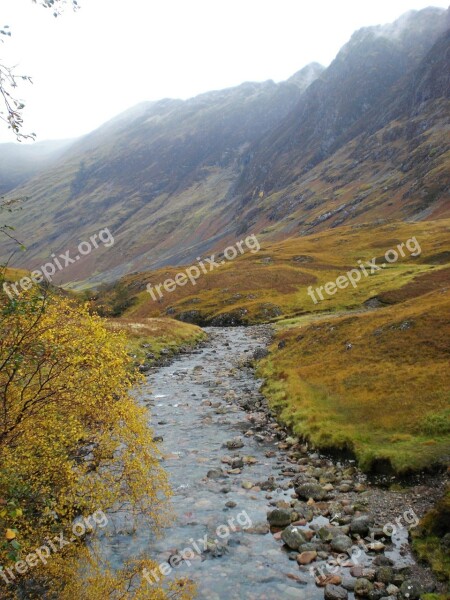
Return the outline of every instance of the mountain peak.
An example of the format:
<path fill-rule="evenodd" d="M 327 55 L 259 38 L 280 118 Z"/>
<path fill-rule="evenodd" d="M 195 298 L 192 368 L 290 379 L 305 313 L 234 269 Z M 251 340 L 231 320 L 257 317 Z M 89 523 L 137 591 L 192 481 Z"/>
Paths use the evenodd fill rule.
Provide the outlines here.
<path fill-rule="evenodd" d="M 287 83 L 292 83 L 296 85 L 300 88 L 304 90 L 312 84 L 315 80 L 319 78 L 321 74 L 325 71 L 325 67 L 317 62 L 312 62 L 305 66 L 305 67 L 298 71 L 287 80 Z"/>

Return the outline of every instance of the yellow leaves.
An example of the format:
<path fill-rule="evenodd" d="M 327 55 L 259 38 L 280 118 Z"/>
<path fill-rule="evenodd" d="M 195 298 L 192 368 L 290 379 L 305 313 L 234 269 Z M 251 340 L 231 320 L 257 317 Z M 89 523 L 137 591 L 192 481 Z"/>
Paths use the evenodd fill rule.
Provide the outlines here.
<path fill-rule="evenodd" d="M 33 306 L 31 293 L 20 298 L 20 310 L 9 314 L 0 321 L 0 373 L 0 394 L 3 404 L 0 420 L 0 488 L 5 499 L 0 499 L 0 527 L 10 536 L 14 534 L 15 519 L 20 520 L 21 552 L 24 556 L 63 529 L 70 530 L 74 517 L 126 504 L 150 526 L 163 524 L 166 500 L 170 493 L 167 478 L 159 463 L 159 454 L 147 424 L 147 413 L 127 393 L 136 379 L 131 372 L 125 337 L 109 333 L 100 319 L 68 299 L 54 296 L 45 300 L 45 311 L 40 312 Z M 79 581 L 80 559 L 87 560 L 95 572 L 95 560 L 87 555 L 83 544 L 77 544 L 52 559 L 45 568 L 42 581 L 60 598 L 85 598 L 91 600 L 113 597 L 115 588 L 124 590 L 124 598 L 152 598 L 164 600 L 168 596 L 158 588 L 150 592 L 147 588 L 135 596 L 125 593 L 130 570 L 119 575 L 101 567 L 96 577 Z M 0 547 L 0 563 L 8 567 L 8 553 Z M 38 582 L 40 575 L 37 567 L 32 574 Z M 15 500 L 13 514 L 9 509 L 11 499 Z"/>
<path fill-rule="evenodd" d="M 10 529 L 7 529 L 5 533 L 5 539 L 8 541 L 14 540 L 16 538 L 16 534 L 14 530 Z"/>

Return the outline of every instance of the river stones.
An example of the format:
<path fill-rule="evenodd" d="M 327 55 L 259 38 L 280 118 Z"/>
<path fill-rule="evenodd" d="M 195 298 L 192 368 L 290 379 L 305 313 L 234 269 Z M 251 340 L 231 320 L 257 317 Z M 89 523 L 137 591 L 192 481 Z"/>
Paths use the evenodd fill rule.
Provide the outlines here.
<path fill-rule="evenodd" d="M 351 538 L 345 535 L 338 535 L 332 539 L 331 544 L 331 548 L 334 552 L 343 553 L 347 552 L 351 548 L 353 544 Z"/>
<path fill-rule="evenodd" d="M 304 483 L 295 488 L 295 492 L 300 499 L 307 500 L 311 499 L 318 501 L 323 500 L 327 496 L 327 492 L 317 483 Z"/>
<path fill-rule="evenodd" d="M 368 597 L 370 593 L 373 589 L 373 585 L 372 582 L 365 578 L 358 578 L 355 583 L 354 592 L 355 596 L 364 597 Z"/>
<path fill-rule="evenodd" d="M 305 538 L 302 533 L 301 530 L 294 526 L 290 525 L 282 532 L 281 538 L 284 543 L 290 548 L 296 551 L 301 545 L 305 543 Z"/>
<path fill-rule="evenodd" d="M 319 587 L 325 587 L 328 585 L 335 585 L 337 586 L 341 584 L 342 580 L 341 576 L 334 574 L 329 574 L 327 575 L 320 575 L 315 578 L 316 584 Z"/>
<path fill-rule="evenodd" d="M 243 459 L 240 457 L 233 457 L 231 461 L 231 465 L 232 469 L 235 469 L 242 468 L 244 465 Z"/>
<path fill-rule="evenodd" d="M 212 479 L 219 479 L 225 477 L 225 475 L 221 468 L 214 468 L 216 469 L 212 469 L 207 472 L 207 478 Z"/>
<path fill-rule="evenodd" d="M 369 550 L 375 552 L 383 552 L 386 546 L 380 541 L 376 541 L 374 542 L 369 544 L 368 547 Z"/>
<path fill-rule="evenodd" d="M 361 516 L 353 519 L 350 524 L 350 531 L 352 535 L 358 535 L 361 537 L 365 537 L 369 532 L 370 523 L 369 522 L 369 518 L 366 516 Z"/>
<path fill-rule="evenodd" d="M 376 580 L 385 584 L 389 584 L 393 582 L 394 578 L 394 572 L 391 566 L 382 566 L 377 569 L 376 574 Z"/>
<path fill-rule="evenodd" d="M 283 509 L 279 509 L 277 508 L 268 513 L 267 518 L 270 525 L 276 527 L 285 527 L 291 523 L 291 510 Z"/>
<path fill-rule="evenodd" d="M 244 443 L 240 437 L 236 437 L 226 442 L 226 446 L 229 450 L 242 448 L 244 445 Z"/>
<path fill-rule="evenodd" d="M 343 587 L 330 584 L 325 586 L 324 594 L 325 600 L 347 600 L 348 596 L 348 592 Z"/>
<path fill-rule="evenodd" d="M 410 600 L 419 600 L 420 596 L 423 592 L 422 586 L 418 582 L 408 579 L 410 580 L 405 580 L 402 584 L 400 588 L 400 596 L 405 599 Z"/>
<path fill-rule="evenodd" d="M 317 556 L 317 552 L 315 551 L 305 551 L 298 555 L 296 559 L 299 565 L 307 565 L 316 560 Z"/>
<path fill-rule="evenodd" d="M 393 584 L 389 584 L 386 588 L 386 592 L 391 596 L 396 596 L 398 595 L 400 591 L 398 587 Z"/>
<path fill-rule="evenodd" d="M 350 577 L 344 577 L 342 581 L 342 588 L 343 586 L 346 590 L 351 591 L 353 592 L 354 590 L 356 580 L 354 578 Z"/>

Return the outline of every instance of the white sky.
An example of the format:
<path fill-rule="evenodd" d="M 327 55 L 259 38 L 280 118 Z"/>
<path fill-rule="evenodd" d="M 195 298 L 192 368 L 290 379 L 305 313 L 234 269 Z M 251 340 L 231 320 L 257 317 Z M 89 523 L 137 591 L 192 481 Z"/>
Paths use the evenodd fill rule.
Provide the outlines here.
<path fill-rule="evenodd" d="M 26 104 L 26 131 L 36 131 L 39 140 L 74 137 L 87 133 L 118 113 L 142 101 L 168 97 L 187 98 L 202 92 L 238 85 L 244 81 L 284 80 L 313 60 L 328 65 L 353 32 L 360 27 L 393 21 L 407 10 L 422 8 L 429 5 L 447 7 L 448 0 L 108 0 L 79 0 L 82 9 L 75 13 L 70 10 L 55 20 L 51 11 L 32 4 L 31 0 L 0 0 L 0 25 L 10 24 L 13 36 L 0 45 L 0 60 L 10 65 L 17 64 L 22 72 L 33 77 L 34 85 L 21 84 L 19 94 Z M 0 141 L 13 141 L 13 135 L 0 126 Z"/>

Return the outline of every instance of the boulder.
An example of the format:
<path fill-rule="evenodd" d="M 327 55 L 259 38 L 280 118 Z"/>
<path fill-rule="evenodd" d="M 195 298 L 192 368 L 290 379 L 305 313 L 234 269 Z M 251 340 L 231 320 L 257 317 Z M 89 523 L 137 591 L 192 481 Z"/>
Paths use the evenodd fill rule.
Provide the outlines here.
<path fill-rule="evenodd" d="M 244 445 L 244 443 L 240 437 L 236 437 L 226 442 L 226 446 L 229 450 L 242 448 Z"/>
<path fill-rule="evenodd" d="M 343 587 L 330 584 L 325 586 L 324 594 L 325 600 L 347 600 L 348 596 L 348 592 Z"/>
<path fill-rule="evenodd" d="M 392 583 L 394 579 L 394 572 L 391 566 L 382 566 L 377 569 L 376 574 L 376 580 L 383 583 L 387 585 L 388 584 Z"/>
<path fill-rule="evenodd" d="M 306 565 L 309 564 L 314 561 L 317 557 L 317 552 L 315 551 L 305 551 L 298 555 L 296 561 L 297 559 L 298 564 L 302 565 Z"/>
<path fill-rule="evenodd" d="M 332 539 L 331 544 L 331 548 L 334 552 L 343 553 L 347 552 L 351 548 L 353 544 L 351 538 L 345 535 L 338 535 Z"/>
<path fill-rule="evenodd" d="M 212 469 L 207 472 L 207 478 L 213 479 L 217 479 L 222 478 L 225 476 L 222 470 L 223 469 L 217 468 L 213 469 Z"/>
<path fill-rule="evenodd" d="M 358 578 L 355 583 L 354 592 L 355 596 L 368 597 L 370 593 L 373 589 L 373 585 L 368 579 L 364 578 Z"/>
<path fill-rule="evenodd" d="M 319 484 L 315 483 L 304 483 L 295 488 L 295 492 L 300 499 L 307 500 L 311 498 L 316 501 L 322 500 L 327 496 L 327 492 Z"/>
<path fill-rule="evenodd" d="M 290 548 L 296 551 L 301 545 L 305 543 L 305 539 L 300 529 L 294 526 L 290 525 L 282 532 L 281 538 L 284 543 Z"/>
<path fill-rule="evenodd" d="M 401 585 L 400 590 L 400 596 L 407 600 L 419 600 L 420 596 L 423 592 L 422 586 L 417 582 L 413 580 L 409 579 L 404 581 Z"/>
<path fill-rule="evenodd" d="M 358 535 L 361 537 L 365 537 L 369 532 L 369 526 L 370 528 L 369 519 L 367 516 L 361 516 L 353 519 L 350 524 L 350 531 L 352 535 Z"/>
<path fill-rule="evenodd" d="M 267 518 L 270 525 L 276 527 L 285 527 L 291 523 L 291 511 L 286 509 L 279 509 L 277 508 L 268 513 Z"/>

